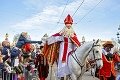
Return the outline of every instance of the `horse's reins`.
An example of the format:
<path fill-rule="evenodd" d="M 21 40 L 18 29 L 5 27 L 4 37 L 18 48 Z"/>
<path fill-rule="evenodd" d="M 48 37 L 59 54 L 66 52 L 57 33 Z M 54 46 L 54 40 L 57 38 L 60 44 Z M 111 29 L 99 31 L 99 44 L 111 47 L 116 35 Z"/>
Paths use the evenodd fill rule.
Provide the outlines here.
<path fill-rule="evenodd" d="M 76 49 L 73 53 L 75 54 L 75 58 L 72 53 L 71 55 L 78 64 L 80 67 L 82 71 L 82 67 L 83 68 L 85 64 L 82 65 L 77 57 L 75 53 Z M 81 75 L 81 74 L 77 77 L 78 79 Z"/>
<path fill-rule="evenodd" d="M 93 52 L 94 60 L 92 60 L 94 64 L 91 66 L 94 66 L 95 69 L 97 64 L 96 63 L 97 60 L 102 60 L 102 58 L 100 58 L 96 59 L 95 56 L 94 49 Z M 99 45 L 93 45 L 96 46 L 101 46 Z M 94 79 L 95 75 L 95 73 L 93 76 Z M 96 72 L 96 69 L 95 70 Z"/>
<path fill-rule="evenodd" d="M 78 64 L 81 68 L 86 64 L 83 65 L 81 64 L 75 53 L 75 52 L 77 48 L 76 48 L 73 53 L 75 54 L 75 58 L 73 55 L 74 54 L 71 54 L 74 59 Z"/>
<path fill-rule="evenodd" d="M 82 71 L 83 66 L 84 68 L 85 63 L 82 65 L 76 55 L 75 52 L 77 48 L 76 48 L 73 53 L 75 54 L 75 58 L 72 53 L 71 55 L 81 68 Z M 93 47 L 97 46 L 101 46 L 99 45 L 94 45 L 94 42 L 91 48 L 88 52 L 89 54 L 90 52 L 93 48 Z M 98 60 L 102 60 L 102 58 L 96 59 L 95 58 L 94 49 L 93 51 L 94 57 L 94 61 Z M 78 79 L 81 75 L 81 74 L 77 77 Z"/>
<path fill-rule="evenodd" d="M 93 52 L 94 60 L 92 61 L 96 62 L 98 60 L 102 60 L 102 58 L 97 58 L 96 60 L 95 56 L 94 49 Z M 97 46 L 101 46 L 99 45 L 94 45 L 94 47 Z"/>

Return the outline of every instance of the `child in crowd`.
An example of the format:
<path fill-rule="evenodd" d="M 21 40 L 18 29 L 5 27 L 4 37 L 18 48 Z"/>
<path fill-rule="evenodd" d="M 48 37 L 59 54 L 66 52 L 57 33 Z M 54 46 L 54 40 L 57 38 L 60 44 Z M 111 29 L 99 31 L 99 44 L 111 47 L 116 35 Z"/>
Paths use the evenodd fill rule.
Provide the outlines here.
<path fill-rule="evenodd" d="M 2 58 L 3 60 L 3 56 L 0 50 L 0 80 L 2 80 L 2 71 L 3 65 L 3 61 Z"/>

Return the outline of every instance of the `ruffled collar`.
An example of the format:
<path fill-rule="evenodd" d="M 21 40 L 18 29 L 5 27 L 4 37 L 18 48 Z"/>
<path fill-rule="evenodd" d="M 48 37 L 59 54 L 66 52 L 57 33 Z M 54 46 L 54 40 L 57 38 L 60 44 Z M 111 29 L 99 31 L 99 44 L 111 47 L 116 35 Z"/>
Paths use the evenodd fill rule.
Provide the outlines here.
<path fill-rule="evenodd" d="M 102 53 L 105 55 L 109 54 L 107 53 L 112 53 L 113 55 L 112 49 L 110 52 L 106 52 L 106 51 L 103 47 L 102 49 Z"/>

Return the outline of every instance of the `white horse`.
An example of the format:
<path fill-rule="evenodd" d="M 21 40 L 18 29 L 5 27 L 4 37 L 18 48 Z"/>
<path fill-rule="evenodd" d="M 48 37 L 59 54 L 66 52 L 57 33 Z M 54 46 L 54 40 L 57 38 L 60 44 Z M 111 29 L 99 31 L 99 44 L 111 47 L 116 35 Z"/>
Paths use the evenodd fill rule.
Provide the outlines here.
<path fill-rule="evenodd" d="M 82 80 L 82 77 L 86 70 L 86 59 L 88 55 L 93 59 L 94 59 L 95 63 L 96 63 L 96 67 L 100 69 L 100 67 L 101 69 L 103 65 L 102 58 L 102 47 L 99 40 L 98 40 L 95 42 L 91 41 L 93 42 L 87 42 L 82 45 L 82 46 L 77 48 L 74 52 L 69 55 L 68 62 L 68 66 L 71 73 L 70 77 L 71 77 L 72 80 Z"/>

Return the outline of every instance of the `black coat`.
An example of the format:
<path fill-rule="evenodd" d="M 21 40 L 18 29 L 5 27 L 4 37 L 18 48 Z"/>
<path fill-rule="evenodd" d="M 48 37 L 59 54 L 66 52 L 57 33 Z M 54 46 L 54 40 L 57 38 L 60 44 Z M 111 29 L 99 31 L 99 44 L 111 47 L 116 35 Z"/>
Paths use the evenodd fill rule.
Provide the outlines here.
<path fill-rule="evenodd" d="M 39 54 L 37 57 L 36 62 L 36 66 L 38 69 L 39 74 L 39 78 L 43 77 L 46 78 L 48 77 L 49 69 L 49 65 L 46 58 L 45 58 L 43 54 Z M 44 60 L 46 60 L 46 63 L 44 63 Z M 46 64 L 46 65 L 45 66 L 45 64 Z"/>

